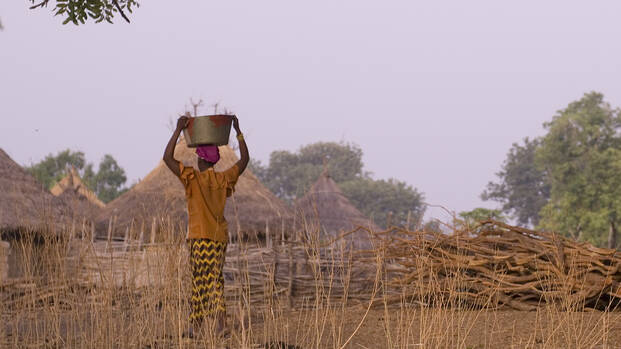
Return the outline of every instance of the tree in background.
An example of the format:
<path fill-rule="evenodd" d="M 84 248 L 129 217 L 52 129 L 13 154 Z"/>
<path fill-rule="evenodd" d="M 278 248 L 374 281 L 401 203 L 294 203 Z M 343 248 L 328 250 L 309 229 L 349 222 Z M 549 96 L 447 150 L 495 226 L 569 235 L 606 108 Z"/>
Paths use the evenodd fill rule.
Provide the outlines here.
<path fill-rule="evenodd" d="M 344 143 L 326 142 L 318 142 L 301 147 L 297 152 L 281 151 L 271 152 L 269 165 L 265 166 L 258 161 L 251 162 L 250 168 L 265 185 L 280 198 L 291 201 L 304 195 L 310 187 L 318 178 L 325 166 L 329 169 L 330 175 L 343 191 L 345 195 L 360 211 L 374 220 L 377 225 L 384 226 L 388 224 L 400 226 L 406 225 L 409 216 L 410 225 L 417 224 L 424 214 L 423 194 L 405 183 L 394 179 L 384 180 L 373 180 L 369 173 L 363 171 L 362 150 L 356 145 Z"/>
<path fill-rule="evenodd" d="M 248 165 L 248 167 L 257 178 L 259 178 L 265 185 L 265 180 L 267 177 L 267 169 L 265 165 L 259 160 L 254 158 L 250 158 Z"/>
<path fill-rule="evenodd" d="M 53 6 L 52 10 L 55 16 L 60 16 L 64 19 L 63 24 L 72 23 L 76 25 L 85 24 L 87 20 L 91 19 L 98 23 L 105 21 L 111 23 L 115 15 L 119 14 L 129 23 L 130 21 L 124 11 L 132 13 L 133 9 L 140 6 L 138 2 L 134 0 L 52 0 Z M 29 8 L 32 9 L 47 7 L 51 0 L 29 0 L 33 5 Z"/>
<path fill-rule="evenodd" d="M 323 170 L 324 165 L 328 167 L 333 180 L 338 183 L 361 178 L 365 175 L 362 171 L 363 166 L 362 159 L 362 150 L 356 145 L 331 142 L 318 142 L 301 147 L 296 153 L 285 151 L 275 151 L 271 153 L 269 165 L 265 168 L 259 161 L 251 163 L 251 169 L 271 191 L 281 198 L 290 201 L 304 194 L 317 179 Z"/>
<path fill-rule="evenodd" d="M 68 149 L 60 152 L 56 155 L 48 154 L 42 161 L 24 168 L 29 172 L 48 190 L 52 188 L 55 184 L 67 174 L 67 170 L 72 166 L 75 167 L 78 172 L 82 172 L 86 164 L 84 152 L 78 151 L 74 152 Z"/>
<path fill-rule="evenodd" d="M 502 212 L 516 219 L 518 224 L 525 226 L 538 226 L 540 218 L 539 214 L 542 208 L 548 201 L 551 194 L 546 172 L 535 164 L 535 153 L 541 142 L 539 139 L 530 140 L 526 137 L 522 144 L 514 143 L 509 151 L 500 171 L 496 174 L 500 182 L 489 182 L 481 196 L 482 200 L 492 200 L 502 204 Z"/>
<path fill-rule="evenodd" d="M 459 216 L 463 221 L 466 225 L 471 227 L 482 221 L 489 220 L 494 220 L 502 222 L 506 222 L 507 218 L 504 216 L 500 210 L 483 208 L 479 207 L 474 209 L 470 211 L 464 211 L 459 213 Z"/>
<path fill-rule="evenodd" d="M 616 248 L 618 227 L 621 219 L 621 111 L 610 107 L 601 93 L 592 92 L 586 94 L 579 100 L 571 103 L 553 117 L 551 121 L 544 124 L 547 134 L 541 138 L 533 140 L 525 139 L 523 144 L 514 144 L 508 154 L 501 171 L 497 174 L 500 180 L 497 184 L 490 181 L 482 195 L 483 200 L 493 200 L 502 203 L 502 211 L 517 219 L 519 224 L 536 226 L 541 229 L 552 230 L 580 240 L 586 240 L 594 244 Z"/>
<path fill-rule="evenodd" d="M 611 248 L 616 247 L 617 228 L 621 218 L 621 123 L 621 112 L 617 109 L 612 109 L 608 103 L 604 102 L 602 93 L 586 93 L 583 98 L 570 104 L 566 109 L 562 110 L 549 122 L 544 125 L 548 131 L 536 153 L 536 160 L 540 167 L 545 169 L 550 183 L 550 199 L 541 212 L 541 228 L 553 230 L 600 245 L 606 244 Z"/>
<path fill-rule="evenodd" d="M 114 158 L 107 153 L 99 164 L 98 172 L 94 173 L 92 164 L 87 165 L 84 172 L 84 179 L 87 184 L 103 202 L 108 203 L 128 190 L 128 188 L 124 188 L 123 186 L 127 180 L 124 169 L 120 167 Z"/>
<path fill-rule="evenodd" d="M 84 152 L 78 151 L 72 151 L 68 149 L 60 152 L 56 155 L 48 154 L 42 161 L 24 168 L 29 172 L 48 190 L 52 188 L 56 183 L 66 175 L 68 170 L 71 166 L 75 167 L 81 177 L 88 188 L 94 192 L 102 201 L 107 203 L 120 195 L 128 189 L 123 187 L 127 179 L 124 169 L 120 167 L 114 158 L 110 155 L 106 154 L 100 163 L 97 172 L 94 171 L 92 163 L 86 163 Z"/>
<path fill-rule="evenodd" d="M 369 217 L 380 226 L 398 226 L 405 227 L 416 226 L 421 220 L 425 210 L 423 194 L 404 182 L 393 179 L 383 180 L 374 180 L 370 178 L 360 178 L 339 183 L 339 186 L 347 198 L 364 214 Z"/>
<path fill-rule="evenodd" d="M 422 231 L 427 232 L 439 233 L 443 233 L 442 223 L 439 220 L 435 219 L 431 219 L 424 223 L 422 227 Z"/>

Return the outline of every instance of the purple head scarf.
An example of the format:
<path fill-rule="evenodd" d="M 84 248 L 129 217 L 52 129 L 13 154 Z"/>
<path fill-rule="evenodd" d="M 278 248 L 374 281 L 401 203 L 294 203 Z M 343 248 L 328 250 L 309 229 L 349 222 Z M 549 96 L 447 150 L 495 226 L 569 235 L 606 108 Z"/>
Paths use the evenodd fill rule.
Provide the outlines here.
<path fill-rule="evenodd" d="M 220 158 L 220 154 L 219 151 L 218 146 L 212 145 L 201 145 L 203 146 L 198 146 L 196 149 L 196 154 L 201 158 L 206 161 L 214 164 L 218 162 Z"/>

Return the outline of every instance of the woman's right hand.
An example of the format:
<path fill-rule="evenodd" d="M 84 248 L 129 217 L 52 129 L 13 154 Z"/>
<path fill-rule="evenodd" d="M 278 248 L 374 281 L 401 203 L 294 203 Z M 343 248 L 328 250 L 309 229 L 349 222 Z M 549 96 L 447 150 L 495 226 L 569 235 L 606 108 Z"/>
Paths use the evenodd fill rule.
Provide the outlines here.
<path fill-rule="evenodd" d="M 178 118 L 177 125 L 177 129 L 180 130 L 181 130 L 187 127 L 189 123 L 190 119 L 187 115 L 183 115 Z"/>

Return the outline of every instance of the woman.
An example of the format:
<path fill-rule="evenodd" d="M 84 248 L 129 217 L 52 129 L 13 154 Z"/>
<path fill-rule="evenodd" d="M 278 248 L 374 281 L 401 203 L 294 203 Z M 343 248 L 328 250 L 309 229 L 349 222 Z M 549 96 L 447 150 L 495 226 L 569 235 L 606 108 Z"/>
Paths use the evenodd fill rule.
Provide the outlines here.
<path fill-rule="evenodd" d="M 185 115 L 178 119 L 177 126 L 166 147 L 163 159 L 170 170 L 180 179 L 184 186 L 188 212 L 188 239 L 190 251 L 190 261 L 192 272 L 192 292 L 190 320 L 192 324 L 191 332 L 198 331 L 206 318 L 215 320 L 217 333 L 223 333 L 226 327 L 226 309 L 223 296 L 224 282 L 222 271 L 224 265 L 226 248 L 228 240 L 228 228 L 224 213 L 226 198 L 232 195 L 238 178 L 244 171 L 249 161 L 249 154 L 237 117 L 233 116 L 233 124 L 239 144 L 240 159 L 235 165 L 223 172 L 214 172 L 214 166 L 220 158 L 218 147 L 213 145 L 200 146 L 195 150 L 198 157 L 198 171 L 192 167 L 186 167 L 173 156 L 180 132 L 187 126 L 190 119 Z"/>

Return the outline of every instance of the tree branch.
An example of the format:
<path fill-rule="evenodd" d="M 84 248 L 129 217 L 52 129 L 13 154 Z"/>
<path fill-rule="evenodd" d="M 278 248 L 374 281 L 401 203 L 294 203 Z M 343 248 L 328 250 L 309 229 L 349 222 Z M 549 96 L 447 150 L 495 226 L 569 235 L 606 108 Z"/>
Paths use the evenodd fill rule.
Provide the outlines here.
<path fill-rule="evenodd" d="M 41 2 L 30 7 L 30 9 L 35 9 L 39 7 L 47 6 L 47 5 L 49 1 L 50 0 L 45 0 L 41 1 Z"/>
<path fill-rule="evenodd" d="M 117 0 L 112 0 L 120 14 L 128 23 L 132 23 L 130 21 L 123 11 Z"/>

